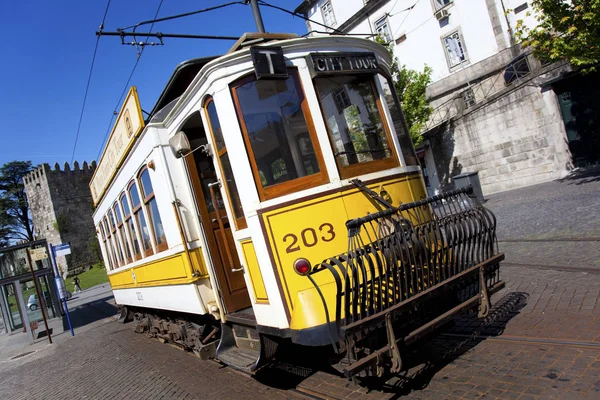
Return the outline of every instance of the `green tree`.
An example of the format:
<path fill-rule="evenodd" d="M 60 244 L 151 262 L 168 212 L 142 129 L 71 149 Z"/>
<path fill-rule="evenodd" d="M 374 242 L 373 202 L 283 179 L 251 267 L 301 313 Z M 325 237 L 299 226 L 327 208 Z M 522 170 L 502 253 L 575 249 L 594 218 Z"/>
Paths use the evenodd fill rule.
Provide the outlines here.
<path fill-rule="evenodd" d="M 29 241 L 33 240 L 33 232 L 29 215 L 29 207 L 25 193 L 23 181 L 23 177 L 32 170 L 32 165 L 30 161 L 13 161 L 5 164 L 0 168 L 0 238 L 1 241 L 4 235 L 4 241 L 24 239 Z"/>
<path fill-rule="evenodd" d="M 536 56 L 543 60 L 553 61 L 568 60 L 573 66 L 593 67 L 600 62 L 600 0 L 532 0 L 530 4 L 533 12 L 537 17 L 539 24 L 534 28 L 527 28 L 520 19 L 517 23 L 516 35 L 524 46 L 532 48 Z"/>
<path fill-rule="evenodd" d="M 393 53 L 393 44 L 388 44 L 380 36 L 375 40 L 380 44 L 386 46 L 392 58 L 391 72 L 394 83 L 409 130 L 409 132 L 415 146 L 419 145 L 422 141 L 421 132 L 434 109 L 429 105 L 426 96 L 426 87 L 432 82 L 431 77 L 432 71 L 431 67 L 425 65 L 422 72 L 409 69 L 404 65 L 400 67 Z"/>

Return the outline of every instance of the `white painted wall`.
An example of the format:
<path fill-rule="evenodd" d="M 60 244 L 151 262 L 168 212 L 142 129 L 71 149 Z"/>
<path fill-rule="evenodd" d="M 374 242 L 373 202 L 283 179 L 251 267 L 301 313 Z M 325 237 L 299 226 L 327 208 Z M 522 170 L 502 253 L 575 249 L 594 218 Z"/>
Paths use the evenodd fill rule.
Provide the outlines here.
<path fill-rule="evenodd" d="M 454 73 L 461 73 L 461 67 L 450 70 L 447 60 L 442 38 L 458 30 L 461 31 L 469 62 L 462 65 L 472 65 L 499 52 L 485 1 L 455 0 L 447 9 L 451 15 L 446 22 L 442 23 L 436 19 L 432 0 L 417 1 L 413 0 L 391 0 L 352 29 L 350 33 L 370 34 L 375 31 L 373 24 L 383 16 L 387 15 L 393 40 L 399 39 L 404 33 L 407 39 L 398 44 L 394 44 L 394 53 L 400 63 L 412 69 L 422 70 L 426 64 L 433 69 L 432 77 L 433 83 Z M 364 6 L 363 0 L 329 0 L 332 5 L 338 27 Z M 535 16 L 525 17 L 527 11 L 532 11 L 530 7 L 519 14 L 509 13 L 508 17 L 514 30 L 517 19 L 525 19 L 528 25 L 535 26 Z M 323 24 L 321 7 L 328 0 L 321 0 L 309 10 L 308 17 Z M 501 0 L 496 0 L 497 10 L 505 36 L 506 44 L 510 42 Z M 507 9 L 513 9 L 524 2 L 524 0 L 503 0 Z M 310 29 L 323 30 L 318 25 L 309 23 Z"/>

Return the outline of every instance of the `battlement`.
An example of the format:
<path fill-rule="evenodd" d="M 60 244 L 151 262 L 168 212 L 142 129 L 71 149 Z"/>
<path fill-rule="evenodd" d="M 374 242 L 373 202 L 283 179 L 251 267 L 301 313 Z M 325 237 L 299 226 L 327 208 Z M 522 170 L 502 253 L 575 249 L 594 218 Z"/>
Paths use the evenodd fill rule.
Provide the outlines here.
<path fill-rule="evenodd" d="M 61 175 L 65 176 L 68 175 L 74 176 L 81 175 L 91 177 L 96 169 L 96 161 L 92 161 L 89 165 L 85 160 L 80 168 L 78 161 L 74 161 L 72 168 L 67 162 L 64 163 L 62 171 L 59 164 L 55 163 L 52 169 L 48 163 L 40 164 L 29 173 L 23 177 L 24 184 L 28 185 L 36 183 L 42 180 L 47 180 L 49 176 L 56 177 L 54 176 Z"/>

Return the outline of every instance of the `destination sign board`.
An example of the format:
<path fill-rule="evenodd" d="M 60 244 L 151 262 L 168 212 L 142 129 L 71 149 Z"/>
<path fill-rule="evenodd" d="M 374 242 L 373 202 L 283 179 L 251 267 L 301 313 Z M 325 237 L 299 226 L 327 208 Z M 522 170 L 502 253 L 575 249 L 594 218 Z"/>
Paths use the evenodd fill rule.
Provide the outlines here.
<path fill-rule="evenodd" d="M 343 73 L 373 73 L 380 68 L 375 54 L 371 52 L 359 52 L 355 53 L 311 53 L 310 58 L 314 75 L 322 74 Z"/>
<path fill-rule="evenodd" d="M 144 127 L 144 122 L 136 88 L 134 85 L 129 91 L 118 116 L 101 158 L 97 166 L 90 183 L 90 189 L 94 205 L 98 203 L 113 178 L 120 167 L 129 149 Z"/>

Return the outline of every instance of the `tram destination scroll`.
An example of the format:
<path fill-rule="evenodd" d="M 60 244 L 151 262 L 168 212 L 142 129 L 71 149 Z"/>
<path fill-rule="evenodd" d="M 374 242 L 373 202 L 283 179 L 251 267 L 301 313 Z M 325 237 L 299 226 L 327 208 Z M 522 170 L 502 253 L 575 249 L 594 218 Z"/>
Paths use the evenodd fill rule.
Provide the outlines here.
<path fill-rule="evenodd" d="M 313 76 L 324 75 L 328 75 L 340 73 L 374 73 L 380 68 L 375 54 L 371 52 L 361 52 L 359 53 L 312 53 L 309 55 L 312 67 Z"/>

